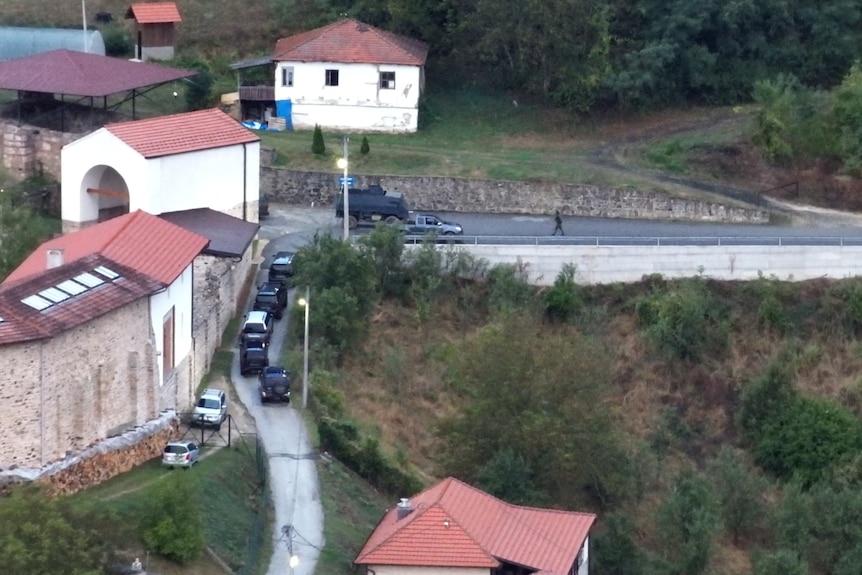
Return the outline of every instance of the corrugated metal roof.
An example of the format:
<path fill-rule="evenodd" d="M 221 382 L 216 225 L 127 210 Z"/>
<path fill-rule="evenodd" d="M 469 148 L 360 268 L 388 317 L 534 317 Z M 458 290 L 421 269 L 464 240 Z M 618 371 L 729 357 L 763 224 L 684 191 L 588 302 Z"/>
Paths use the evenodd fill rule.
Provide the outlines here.
<path fill-rule="evenodd" d="M 104 40 L 99 30 L 89 30 L 85 33 L 82 29 L 36 28 L 23 27 L 0 27 L 0 61 L 21 58 L 58 49 L 65 49 L 105 56 L 105 50 Z"/>
<path fill-rule="evenodd" d="M 222 257 L 242 257 L 254 238 L 260 227 L 258 223 L 249 222 L 209 208 L 198 208 L 196 209 L 162 213 L 159 217 L 176 225 L 208 239 L 210 244 L 204 249 L 202 253 Z M 258 198 L 249 198 L 249 201 L 256 201 Z"/>
<path fill-rule="evenodd" d="M 214 108 L 206 110 L 107 125 L 105 128 L 147 159 L 151 158 L 259 141 L 259 137 L 219 109 Z"/>
<path fill-rule="evenodd" d="M 132 4 L 127 11 L 126 18 L 134 18 L 139 24 L 170 23 L 178 23 L 182 21 L 177 5 L 173 2 L 155 2 L 151 3 L 140 3 Z"/>
<path fill-rule="evenodd" d="M 467 535 L 489 555 L 499 561 L 525 566 L 533 570 L 550 575 L 566 575 L 574 564 L 596 518 L 595 514 L 513 506 L 451 477 L 410 499 L 413 511 L 399 521 L 397 507 L 389 510 L 368 539 L 356 559 L 356 564 L 425 565 L 463 567 L 480 565 L 464 565 L 457 563 L 457 553 L 452 553 L 453 559 L 442 549 L 448 546 L 466 551 L 477 562 L 478 556 L 466 546 L 463 534 Z M 410 526 L 418 520 L 425 528 L 421 536 L 413 535 L 415 529 Z M 427 548 L 424 540 L 434 540 L 434 547 Z M 435 509 L 429 521 L 424 515 Z M 440 563 L 444 560 L 456 563 Z"/>
<path fill-rule="evenodd" d="M 0 345 L 25 342 L 49 338 L 85 323 L 164 288 L 163 284 L 120 263 L 98 254 L 91 254 L 66 265 L 48 270 L 9 286 L 0 286 L 0 316 L 4 321 L 0 322 Z M 101 283 L 40 310 L 25 304 L 23 300 L 74 279 L 85 273 L 97 276 Z M 94 271 L 98 268 L 106 268 L 114 273 L 116 277 L 111 278 Z"/>
<path fill-rule="evenodd" d="M 262 56 L 243 60 L 230 64 L 229 68 L 233 70 L 237 70 L 255 67 L 270 64 L 272 63 L 272 56 Z"/>
<path fill-rule="evenodd" d="M 45 242 L 41 245 L 17 268 L 4 281 L 2 286 L 10 285 L 43 272 L 47 266 L 47 250 L 62 250 L 64 262 L 68 264 L 95 253 L 99 253 L 165 285 L 170 285 L 208 244 L 207 239 L 153 215 L 138 210 L 133 212 Z"/>
<path fill-rule="evenodd" d="M 83 96 L 106 96 L 138 88 L 160 84 L 196 75 L 196 72 L 141 62 L 136 62 L 64 49 L 60 49 L 0 63 L 0 89 Z"/>
<path fill-rule="evenodd" d="M 323 27 L 278 40 L 273 56 L 273 61 L 360 63 L 423 66 L 427 58 L 428 46 L 422 42 L 385 31 L 352 19 L 345 19 Z"/>

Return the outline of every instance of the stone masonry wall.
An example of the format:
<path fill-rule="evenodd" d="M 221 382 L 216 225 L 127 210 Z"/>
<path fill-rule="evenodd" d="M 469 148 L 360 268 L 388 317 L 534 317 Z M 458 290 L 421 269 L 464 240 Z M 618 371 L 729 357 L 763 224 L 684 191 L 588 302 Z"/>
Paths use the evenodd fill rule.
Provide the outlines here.
<path fill-rule="evenodd" d="M 480 180 L 440 177 L 369 176 L 355 175 L 356 187 L 366 187 L 371 184 L 380 184 L 386 189 L 404 193 L 412 210 L 423 211 L 438 211 L 537 214 L 553 214 L 557 208 L 565 215 L 600 217 L 666 219 L 736 223 L 768 223 L 768 212 L 729 206 L 711 202 L 674 198 L 661 194 L 628 189 L 612 188 L 591 185 Z M 295 171 L 263 165 L 261 169 L 260 187 L 273 201 L 306 206 L 333 205 L 333 198 L 338 192 L 339 174 Z"/>
<path fill-rule="evenodd" d="M 59 181 L 61 168 L 61 150 L 64 145 L 79 138 L 84 134 L 54 131 L 28 125 L 17 125 L 14 121 L 6 120 L 0 120 L 0 131 L 3 135 L 2 144 L 0 151 L 4 168 L 9 176 L 19 181 L 41 173 L 47 174 Z"/>
<path fill-rule="evenodd" d="M 144 357 L 150 338 L 148 299 L 142 299 L 42 342 L 0 347 L 0 421 L 4 421 L 4 436 L 0 446 L 0 470 L 11 468 L 40 468 L 113 435 L 119 434 L 158 416 L 158 383 L 154 369 L 155 357 Z"/>

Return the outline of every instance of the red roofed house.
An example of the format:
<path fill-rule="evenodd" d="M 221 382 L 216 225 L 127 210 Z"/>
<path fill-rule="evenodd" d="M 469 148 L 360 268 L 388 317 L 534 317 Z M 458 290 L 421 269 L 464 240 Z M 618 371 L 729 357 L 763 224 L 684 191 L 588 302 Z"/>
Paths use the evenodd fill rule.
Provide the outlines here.
<path fill-rule="evenodd" d="M 126 12 L 126 18 L 131 18 L 135 20 L 136 43 L 135 52 L 137 58 L 143 60 L 168 60 L 173 58 L 175 54 L 176 36 L 175 26 L 182 21 L 177 5 L 173 2 L 133 3 Z"/>
<path fill-rule="evenodd" d="M 366 574 L 382 575 L 588 575 L 589 532 L 596 520 L 594 514 L 524 507 L 510 504 L 450 477 L 409 499 L 402 499 L 396 507 L 387 511 L 353 562 L 366 567 Z"/>
<path fill-rule="evenodd" d="M 44 243 L 0 285 L 0 420 L 4 425 L 3 441 L 0 445 L 0 471 L 13 465 L 20 469 L 40 469 L 94 443 L 156 418 L 165 410 L 184 411 L 191 405 L 196 382 L 192 382 L 193 261 L 209 245 L 206 238 L 140 210 Z"/>
<path fill-rule="evenodd" d="M 124 213 L 140 209 L 154 215 L 190 209 L 210 208 L 250 222 L 258 222 L 260 142 L 258 136 L 218 109 L 199 111 L 107 125 L 63 147 L 61 189 L 64 230 L 73 230 Z"/>
<path fill-rule="evenodd" d="M 297 128 L 313 128 L 315 124 L 328 128 L 358 131 L 412 132 L 417 131 L 419 102 L 424 86 L 424 70 L 428 49 L 424 43 L 385 31 L 352 19 L 345 19 L 327 26 L 278 40 L 272 58 L 275 65 L 275 88 L 276 116 L 285 119 L 287 125 Z"/>

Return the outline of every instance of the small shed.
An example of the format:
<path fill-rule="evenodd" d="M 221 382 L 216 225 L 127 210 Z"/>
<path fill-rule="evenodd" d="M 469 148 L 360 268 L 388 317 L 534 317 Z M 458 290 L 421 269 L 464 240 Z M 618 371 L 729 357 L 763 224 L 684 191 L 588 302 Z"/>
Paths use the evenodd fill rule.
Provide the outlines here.
<path fill-rule="evenodd" d="M 133 3 L 126 12 L 126 18 L 135 19 L 135 50 L 136 58 L 143 60 L 168 60 L 174 58 L 176 42 L 176 25 L 182 21 L 177 5 L 173 2 Z"/>

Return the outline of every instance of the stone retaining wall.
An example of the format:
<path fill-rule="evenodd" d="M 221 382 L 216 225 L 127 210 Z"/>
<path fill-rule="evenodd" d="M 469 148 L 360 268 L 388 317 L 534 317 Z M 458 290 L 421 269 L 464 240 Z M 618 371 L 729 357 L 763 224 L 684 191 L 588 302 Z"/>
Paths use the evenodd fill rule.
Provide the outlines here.
<path fill-rule="evenodd" d="M 540 214 L 552 214 L 557 209 L 565 215 L 597 217 L 664 219 L 734 223 L 767 223 L 770 215 L 765 211 L 728 206 L 717 203 L 677 198 L 643 191 L 578 184 L 541 183 L 467 179 L 442 177 L 367 176 L 355 175 L 355 187 L 366 187 L 371 184 L 381 184 L 385 189 L 404 193 L 412 210 L 435 211 Z M 260 188 L 271 200 L 288 204 L 309 206 L 331 205 L 338 190 L 338 174 L 289 170 L 265 165 L 267 157 L 262 153 Z"/>
<path fill-rule="evenodd" d="M 9 176 L 17 180 L 23 180 L 32 176 L 44 173 L 59 181 L 61 168 L 61 150 L 64 145 L 81 137 L 84 134 L 50 130 L 29 125 L 20 125 L 10 120 L 0 120 L 0 131 L 3 135 L 0 151 L 4 168 Z"/>

